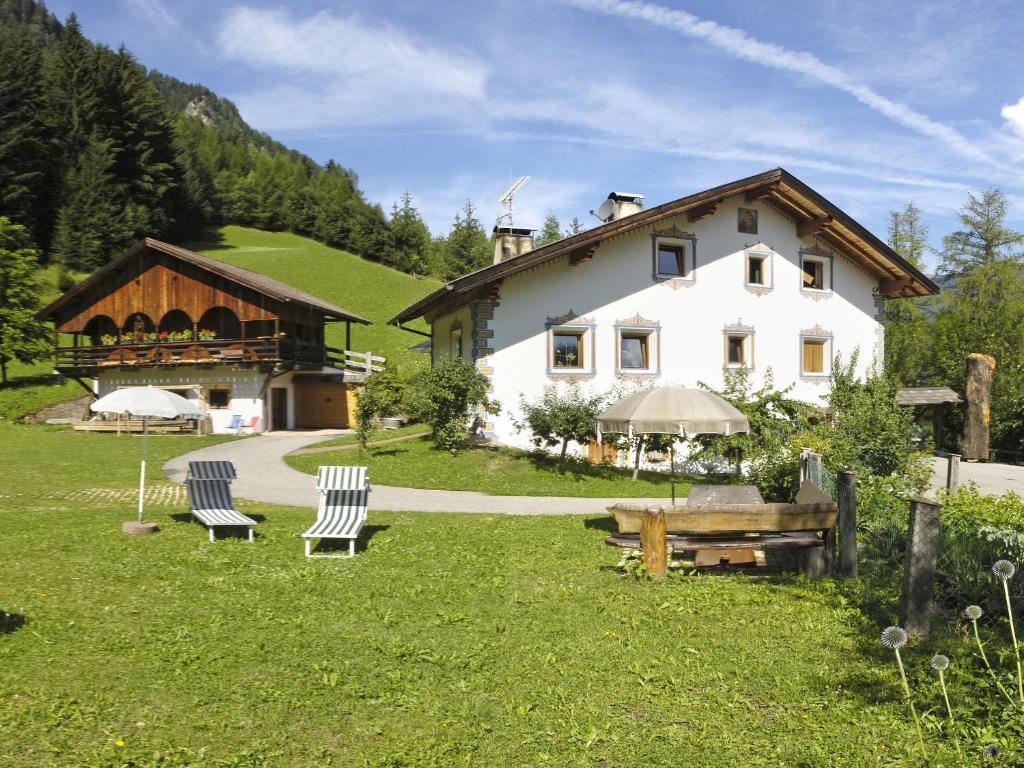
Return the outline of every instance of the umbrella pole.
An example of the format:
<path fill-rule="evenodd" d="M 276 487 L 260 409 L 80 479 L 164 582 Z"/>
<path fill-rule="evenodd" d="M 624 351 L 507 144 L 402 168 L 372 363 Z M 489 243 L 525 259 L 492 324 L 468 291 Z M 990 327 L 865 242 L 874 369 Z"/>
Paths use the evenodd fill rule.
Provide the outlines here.
<path fill-rule="evenodd" d="M 143 424 L 144 428 L 142 454 L 140 473 L 137 521 L 139 524 L 143 523 L 144 488 L 145 484 L 146 461 L 148 432 L 148 416 L 143 416 Z"/>
<path fill-rule="evenodd" d="M 676 497 L 675 488 L 676 482 L 674 456 L 674 441 L 670 446 L 671 481 L 671 494 L 672 506 L 675 506 L 676 502 Z"/>

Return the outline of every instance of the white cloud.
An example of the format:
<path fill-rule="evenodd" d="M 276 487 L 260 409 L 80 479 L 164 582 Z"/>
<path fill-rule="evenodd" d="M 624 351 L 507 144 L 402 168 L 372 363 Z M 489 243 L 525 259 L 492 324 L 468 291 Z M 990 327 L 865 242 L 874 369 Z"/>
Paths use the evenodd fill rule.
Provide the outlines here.
<path fill-rule="evenodd" d="M 368 125 L 399 120 L 410 121 L 425 117 L 441 118 L 457 103 L 474 103 L 482 99 L 489 70 L 477 57 L 431 46 L 384 22 L 367 25 L 354 16 L 339 16 L 326 10 L 306 18 L 295 18 L 286 10 L 266 10 L 239 6 L 229 11 L 220 25 L 217 44 L 226 58 L 289 80 L 261 93 L 251 91 L 237 97 L 244 112 L 264 128 L 302 128 L 327 124 Z"/>
<path fill-rule="evenodd" d="M 1000 113 L 1006 122 L 1006 125 L 1015 133 L 1022 138 L 1024 138 L 1024 96 L 1015 103 L 1003 106 Z"/>
<path fill-rule="evenodd" d="M 124 4 L 132 11 L 156 27 L 170 27 L 178 31 L 184 30 L 181 24 L 158 0 L 123 0 Z"/>
<path fill-rule="evenodd" d="M 865 105 L 903 126 L 939 141 L 962 156 L 974 160 L 993 162 L 987 153 L 954 128 L 934 120 L 906 105 L 888 98 L 856 80 L 839 68 L 824 62 L 811 53 L 787 49 L 779 45 L 759 40 L 740 29 L 705 20 L 685 11 L 672 9 L 640 0 L 563 0 L 566 4 L 586 10 L 616 17 L 637 20 L 703 41 L 737 58 L 804 76 L 847 93 Z"/>

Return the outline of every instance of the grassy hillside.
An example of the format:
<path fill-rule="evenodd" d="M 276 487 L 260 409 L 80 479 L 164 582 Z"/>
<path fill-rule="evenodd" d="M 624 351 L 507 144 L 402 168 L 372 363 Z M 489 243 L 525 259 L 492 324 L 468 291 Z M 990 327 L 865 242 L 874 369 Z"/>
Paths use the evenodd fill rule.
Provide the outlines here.
<path fill-rule="evenodd" d="M 387 320 L 404 307 L 438 287 L 441 283 L 432 279 L 414 277 L 363 259 L 353 254 L 290 233 L 268 232 L 235 226 L 227 226 L 209 232 L 202 240 L 186 243 L 187 247 L 218 259 L 268 275 L 373 321 L 371 326 L 352 325 L 352 346 L 359 351 L 371 351 L 386 357 L 389 365 L 398 365 L 402 370 L 427 363 L 428 355 L 407 350 L 424 339 L 386 324 Z M 327 345 L 340 348 L 344 346 L 344 324 L 329 324 L 327 331 Z"/>

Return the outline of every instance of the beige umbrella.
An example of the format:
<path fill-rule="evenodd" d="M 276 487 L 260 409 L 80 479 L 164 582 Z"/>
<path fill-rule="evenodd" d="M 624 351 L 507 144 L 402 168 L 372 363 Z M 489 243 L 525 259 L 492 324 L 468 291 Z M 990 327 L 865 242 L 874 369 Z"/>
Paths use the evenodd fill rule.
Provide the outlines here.
<path fill-rule="evenodd" d="M 742 412 L 721 397 L 705 390 L 673 386 L 665 386 L 638 392 L 614 403 L 599 414 L 597 421 L 599 441 L 603 432 L 629 435 L 662 434 L 675 435 L 683 438 L 700 434 L 730 434 L 750 431 L 749 421 Z M 674 447 L 672 453 L 672 487 L 673 505 L 675 500 L 674 473 Z M 639 450 L 638 446 L 637 468 L 639 464 Z"/>

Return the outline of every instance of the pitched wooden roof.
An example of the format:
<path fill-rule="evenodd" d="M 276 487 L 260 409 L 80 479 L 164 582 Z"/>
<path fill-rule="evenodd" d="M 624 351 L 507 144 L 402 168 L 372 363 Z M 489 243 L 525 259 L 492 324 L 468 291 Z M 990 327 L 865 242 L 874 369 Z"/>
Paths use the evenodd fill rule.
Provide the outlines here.
<path fill-rule="evenodd" d="M 711 214 L 727 198 L 743 193 L 747 201 L 765 200 L 794 218 L 799 236 L 814 235 L 880 278 L 880 294 L 887 297 L 921 296 L 939 293 L 939 286 L 865 228 L 828 200 L 782 168 L 775 169 L 681 198 L 602 225 L 455 279 L 405 309 L 388 322 L 397 325 L 425 315 L 437 314 L 439 309 L 482 295 L 505 278 L 558 258 L 585 259 L 605 240 L 686 212 L 691 223 Z"/>
<path fill-rule="evenodd" d="M 961 403 L 962 399 L 955 391 L 947 387 L 915 387 L 897 389 L 896 398 L 897 404 L 901 406 L 916 406 Z"/>
<path fill-rule="evenodd" d="M 369 320 L 286 284 L 256 272 L 220 261 L 174 245 L 151 238 L 144 238 L 118 257 L 63 294 L 39 313 L 37 317 L 41 320 L 49 319 L 54 313 L 80 295 L 103 281 L 107 276 L 149 249 L 160 252 L 194 265 L 206 271 L 223 277 L 280 302 L 298 304 L 323 313 L 325 316 L 362 324 L 372 324 Z"/>

